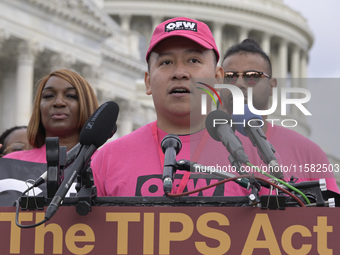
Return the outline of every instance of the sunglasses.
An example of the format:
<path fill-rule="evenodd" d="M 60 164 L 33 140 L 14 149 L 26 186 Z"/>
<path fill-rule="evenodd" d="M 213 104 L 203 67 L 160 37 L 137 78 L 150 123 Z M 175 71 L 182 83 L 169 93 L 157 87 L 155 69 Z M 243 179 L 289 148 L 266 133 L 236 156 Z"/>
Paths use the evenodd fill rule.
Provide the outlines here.
<path fill-rule="evenodd" d="M 228 84 L 235 85 L 239 76 L 242 76 L 245 81 L 249 86 L 253 86 L 257 84 L 261 77 L 271 78 L 272 77 L 263 72 L 255 71 L 248 71 L 240 73 L 238 72 L 234 72 L 228 71 L 224 73 L 224 78 L 226 83 Z"/>

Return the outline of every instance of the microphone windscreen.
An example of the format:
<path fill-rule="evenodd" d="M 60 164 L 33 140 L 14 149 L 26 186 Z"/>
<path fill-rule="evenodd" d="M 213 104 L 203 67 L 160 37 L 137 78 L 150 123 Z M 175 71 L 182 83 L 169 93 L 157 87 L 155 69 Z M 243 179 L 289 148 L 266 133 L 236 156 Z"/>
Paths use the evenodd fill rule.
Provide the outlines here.
<path fill-rule="evenodd" d="M 96 110 L 87 121 L 83 127 L 80 133 L 80 144 L 85 145 L 95 145 L 97 148 L 101 146 L 112 136 L 116 129 L 116 122 L 118 117 L 119 109 L 118 103 L 111 101 L 103 103 L 100 107 L 99 106 Z"/>
<path fill-rule="evenodd" d="M 176 150 L 176 154 L 178 154 L 182 147 L 182 143 L 180 139 L 177 135 L 173 134 L 168 134 L 162 139 L 161 146 L 163 153 L 165 153 L 166 149 L 170 148 L 168 147 L 172 147 Z"/>
<path fill-rule="evenodd" d="M 217 141 L 221 141 L 221 140 L 217 133 L 217 128 L 216 123 L 218 123 L 218 125 L 225 125 L 225 124 L 229 125 L 231 119 L 229 115 L 224 111 L 220 110 L 217 110 L 210 112 L 206 118 L 205 123 L 206 128 L 209 134 L 213 139 Z"/>
<path fill-rule="evenodd" d="M 233 123 L 240 123 L 240 124 L 235 124 L 233 125 L 238 132 L 245 136 L 247 136 L 247 134 L 245 130 L 245 126 L 247 126 L 249 120 L 258 119 L 262 121 L 262 117 L 251 112 L 247 104 L 245 104 L 244 107 L 244 114 L 239 115 L 233 114 L 232 117 Z M 244 123 L 246 124 L 241 124 L 242 123 Z"/>

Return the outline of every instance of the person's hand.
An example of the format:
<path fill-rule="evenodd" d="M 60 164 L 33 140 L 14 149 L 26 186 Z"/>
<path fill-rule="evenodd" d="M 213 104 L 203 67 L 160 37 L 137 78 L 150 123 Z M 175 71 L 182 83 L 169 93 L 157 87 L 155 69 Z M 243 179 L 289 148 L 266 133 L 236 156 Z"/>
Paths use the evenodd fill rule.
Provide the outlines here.
<path fill-rule="evenodd" d="M 0 149 L 1 149 L 3 145 L 0 143 Z"/>

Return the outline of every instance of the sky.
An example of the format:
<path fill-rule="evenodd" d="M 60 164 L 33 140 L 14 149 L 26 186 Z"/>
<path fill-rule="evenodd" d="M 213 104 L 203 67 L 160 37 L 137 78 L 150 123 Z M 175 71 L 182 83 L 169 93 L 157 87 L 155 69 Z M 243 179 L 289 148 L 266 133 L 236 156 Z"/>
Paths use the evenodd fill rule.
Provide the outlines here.
<path fill-rule="evenodd" d="M 309 53 L 308 76 L 311 85 L 308 88 L 311 93 L 311 100 L 309 101 L 308 110 L 312 113 L 311 117 L 306 118 L 311 127 L 311 134 L 310 138 L 324 149 L 328 153 L 340 159 L 340 137 L 339 133 L 340 129 L 340 114 L 339 112 L 340 106 L 340 17 L 339 13 L 340 7 L 340 0 L 284 0 L 284 3 L 300 13 L 307 19 L 307 23 L 314 34 L 314 43 Z"/>
<path fill-rule="evenodd" d="M 284 0 L 285 5 L 286 4 L 296 11 L 300 12 L 307 20 L 307 22 L 314 35 L 314 43 L 310 51 L 309 67 L 308 76 L 312 78 L 314 77 L 319 78 L 329 78 L 333 77 L 340 78 L 340 51 L 339 42 L 340 36 L 339 32 L 340 18 L 339 12 L 340 4 L 339 0 Z"/>

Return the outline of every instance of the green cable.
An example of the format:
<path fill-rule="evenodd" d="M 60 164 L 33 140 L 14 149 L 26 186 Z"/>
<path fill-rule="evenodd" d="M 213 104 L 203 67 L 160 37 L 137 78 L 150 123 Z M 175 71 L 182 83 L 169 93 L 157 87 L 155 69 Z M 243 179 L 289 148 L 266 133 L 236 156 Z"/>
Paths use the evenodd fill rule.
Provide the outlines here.
<path fill-rule="evenodd" d="M 306 195 L 302 192 L 301 191 L 282 180 L 277 178 L 276 177 L 269 174 L 263 171 L 256 166 L 253 165 L 249 162 L 247 162 L 246 165 L 253 167 L 255 167 L 255 169 L 264 175 L 270 178 L 275 180 L 289 188 L 300 194 L 305 200 L 308 203 L 306 204 L 310 204 L 310 202 Z"/>

